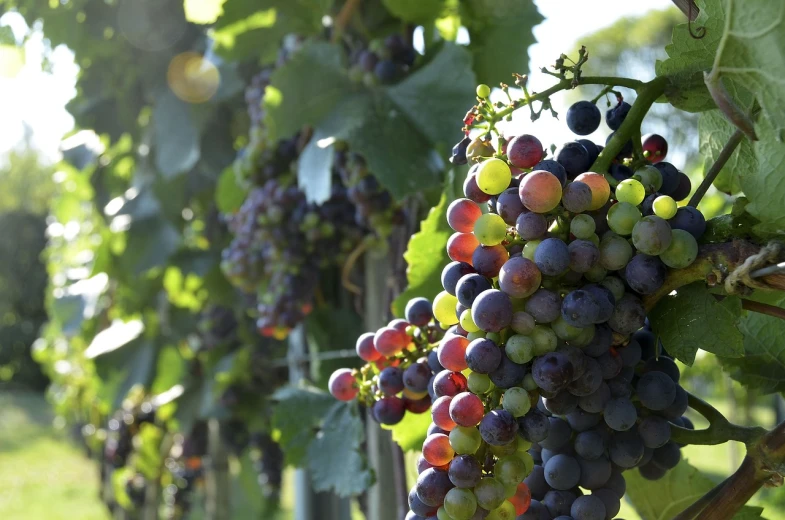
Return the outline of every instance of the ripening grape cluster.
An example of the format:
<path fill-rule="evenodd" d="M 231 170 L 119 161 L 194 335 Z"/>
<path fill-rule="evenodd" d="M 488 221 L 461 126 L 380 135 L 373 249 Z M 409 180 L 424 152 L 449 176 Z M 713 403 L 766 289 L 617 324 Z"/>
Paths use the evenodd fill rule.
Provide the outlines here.
<path fill-rule="evenodd" d="M 268 137 L 260 110 L 261 95 L 271 76 L 264 71 L 254 79 L 246 94 L 251 118 L 257 125 L 251 128 L 249 145 L 240 153 L 235 163 L 236 175 L 252 186 L 245 201 L 237 212 L 226 217 L 233 239 L 223 252 L 222 269 L 229 280 L 244 292 L 257 295 L 258 330 L 264 335 L 282 338 L 311 311 L 321 271 L 340 266 L 365 237 L 371 235 L 386 238 L 401 215 L 390 195 L 375 179 L 360 156 L 337 144 L 332 172 L 331 197 L 321 204 L 309 202 L 304 192 L 298 188 L 297 163 L 303 147 L 308 141 L 308 135 L 297 135 L 288 139 L 273 141 Z"/>
<path fill-rule="evenodd" d="M 400 33 L 394 33 L 381 40 L 372 40 L 366 48 L 357 48 L 349 54 L 352 65 L 349 70 L 349 77 L 354 81 L 369 85 L 394 83 L 400 80 L 410 71 L 414 64 L 417 56 L 415 49 L 406 40 Z"/>
<path fill-rule="evenodd" d="M 435 517 L 441 520 L 602 520 L 616 518 L 626 487 L 623 472 L 634 469 L 647 479 L 659 479 L 680 461 L 680 446 L 671 440 L 671 427 L 694 428 L 685 416 L 689 395 L 679 384 L 680 371 L 650 331 L 642 298 L 662 288 L 669 270 L 687 267 L 696 259 L 706 220 L 695 208 L 677 206 L 690 192 L 688 177 L 664 160 L 668 144 L 659 136 L 647 136 L 642 144 L 645 159 L 631 160 L 632 143 L 616 159 L 608 177 L 588 170 L 603 147 L 584 139 L 566 143 L 549 159 L 537 137 L 526 134 L 500 140 L 496 150 L 490 141 L 465 139 L 453 148 L 453 164 L 473 163 L 464 184 L 464 197 L 449 204 L 446 217 L 454 233 L 446 244 L 450 260 L 440 275 L 443 289 L 431 303 L 421 297 L 408 302 L 405 318 L 359 338 L 356 353 L 369 364 L 358 370 L 336 370 L 329 383 L 335 398 L 370 403 L 375 420 L 387 425 L 401 421 L 407 409 L 418 414 L 431 404 L 431 421 L 418 463 L 418 481 L 409 496 L 410 511 L 405 520 Z M 594 103 L 582 101 L 569 108 L 567 125 L 577 135 L 588 135 L 598 128 L 602 118 Z M 605 116 L 611 130 L 618 129 L 630 109 L 621 99 Z M 481 85 L 477 94 L 482 103 L 490 90 Z"/>

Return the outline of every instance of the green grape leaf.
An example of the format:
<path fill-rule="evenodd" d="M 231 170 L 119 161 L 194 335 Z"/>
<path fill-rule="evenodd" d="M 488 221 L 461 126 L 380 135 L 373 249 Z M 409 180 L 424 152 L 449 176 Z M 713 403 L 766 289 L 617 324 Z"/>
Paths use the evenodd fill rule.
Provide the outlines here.
<path fill-rule="evenodd" d="M 255 57 L 264 65 L 274 62 L 279 51 L 281 40 L 288 34 L 296 33 L 302 37 L 317 34 L 323 30 L 322 17 L 328 13 L 333 3 L 333 0 L 298 0 L 294 1 L 276 0 L 227 0 L 223 6 L 223 14 L 217 21 L 211 33 L 216 45 L 216 52 L 224 58 L 234 61 Z"/>
<path fill-rule="evenodd" d="M 327 411 L 320 432 L 307 448 L 308 466 L 312 473 L 312 483 L 316 491 L 332 491 L 341 497 L 356 495 L 367 489 L 373 483 L 373 474 L 366 463 L 362 447 L 365 436 L 364 426 L 359 415 L 356 402 L 335 402 Z"/>
<path fill-rule="evenodd" d="M 156 145 L 154 150 L 156 166 L 163 176 L 172 177 L 184 173 L 192 168 L 200 158 L 200 142 L 198 130 L 193 119 L 190 105 L 176 97 L 171 91 L 167 92 L 157 98 L 153 112 L 153 125 Z"/>
<path fill-rule="evenodd" d="M 543 20 L 532 0 L 469 0 L 461 3 L 462 13 L 461 19 L 469 30 L 475 71 L 478 82 L 494 86 L 502 82 L 510 84 L 512 80 L 512 73 L 525 73 L 528 69 L 529 61 L 527 49 L 536 42 L 532 29 Z"/>
<path fill-rule="evenodd" d="M 308 201 L 320 204 L 328 200 L 331 195 L 331 186 L 332 168 L 335 154 L 334 145 L 334 139 L 325 135 L 321 130 L 317 130 L 301 153 L 297 163 L 297 172 L 298 186 L 304 193 Z"/>
<path fill-rule="evenodd" d="M 272 419 L 273 427 L 280 431 L 279 443 L 285 454 L 286 463 L 291 465 L 300 466 L 304 464 L 309 444 L 328 409 L 335 403 L 335 399 L 328 393 L 312 387 L 297 387 L 289 386 L 277 390 L 272 398 L 277 402 L 274 408 Z"/>
<path fill-rule="evenodd" d="M 382 0 L 382 2 L 389 12 L 402 21 L 421 24 L 432 22 L 443 13 L 450 0 Z"/>
<path fill-rule="evenodd" d="M 744 337 L 744 356 L 739 358 L 720 358 L 724 369 L 729 372 L 732 377 L 746 387 L 755 389 L 764 393 L 785 392 L 785 344 L 781 341 L 785 334 L 785 322 L 777 318 L 753 312 L 746 312 L 739 322 L 739 329 Z M 754 294 L 753 299 L 781 307 L 785 307 L 785 298 L 779 293 L 765 294 Z"/>
<path fill-rule="evenodd" d="M 219 177 L 215 191 L 216 207 L 223 213 L 233 213 L 240 208 L 246 197 L 248 189 L 239 183 L 233 167 L 229 166 L 223 170 Z"/>
<path fill-rule="evenodd" d="M 714 487 L 716 483 L 701 473 L 686 460 L 682 460 L 675 468 L 667 472 L 663 478 L 655 481 L 644 479 L 636 469 L 624 473 L 626 484 L 626 497 L 633 505 L 635 509 L 643 520 L 670 520 Z M 737 520 L 752 520 L 761 517 L 762 507 L 744 506 L 733 518 Z"/>
<path fill-rule="evenodd" d="M 429 412 L 419 414 L 415 414 L 407 411 L 402 421 L 394 426 L 387 426 L 383 425 L 382 428 L 391 430 L 393 439 L 401 448 L 404 452 L 409 451 L 417 451 L 421 450 L 424 439 L 425 440 L 428 427 L 431 421 L 431 416 Z"/>
<path fill-rule="evenodd" d="M 785 144 L 778 139 L 778 131 L 768 118 L 760 117 L 755 131 L 760 139 L 752 144 L 757 159 L 758 169 L 750 172 L 742 171 L 740 178 L 741 186 L 744 193 L 750 201 L 745 210 L 762 222 L 754 230 L 763 235 L 782 235 L 785 224 L 785 207 L 781 203 L 785 198 L 785 177 L 781 174 L 785 166 Z"/>
<path fill-rule="evenodd" d="M 687 365 L 693 364 L 697 350 L 701 349 L 719 355 L 729 357 L 739 357 L 744 355 L 743 339 L 736 323 L 741 314 L 741 300 L 736 297 L 728 297 L 719 303 L 703 284 L 699 282 L 679 288 L 675 295 L 664 297 L 650 313 L 649 317 L 654 331 L 660 338 L 665 349 L 672 355 Z"/>
<path fill-rule="evenodd" d="M 154 267 L 163 266 L 179 247 L 183 237 L 171 222 L 161 217 L 157 217 L 134 221 L 127 233 L 127 246 L 121 258 L 123 265 L 132 273 L 137 276 Z"/>
<path fill-rule="evenodd" d="M 452 232 L 446 220 L 446 211 L 451 200 L 445 192 L 441 198 L 438 205 L 431 209 L 426 219 L 421 223 L 420 230 L 410 238 L 404 257 L 407 263 L 407 289 L 395 299 L 392 305 L 394 315 L 403 318 L 406 304 L 411 299 L 417 297 L 424 297 L 432 300 L 442 289 L 440 278 L 441 269 L 450 261 L 446 251 L 446 243 Z"/>

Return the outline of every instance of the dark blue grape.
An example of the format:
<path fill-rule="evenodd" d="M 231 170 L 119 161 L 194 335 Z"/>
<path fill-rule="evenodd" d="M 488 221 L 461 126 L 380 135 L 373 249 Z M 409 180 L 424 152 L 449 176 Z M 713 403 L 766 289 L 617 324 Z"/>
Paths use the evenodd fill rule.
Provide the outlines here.
<path fill-rule="evenodd" d="M 659 192 L 664 195 L 672 195 L 679 187 L 681 173 L 671 163 L 665 162 L 659 162 L 653 165 L 660 171 L 662 178 L 662 184 Z"/>
<path fill-rule="evenodd" d="M 607 324 L 615 331 L 623 335 L 632 334 L 644 325 L 646 315 L 646 311 L 639 298 L 629 293 L 625 293 L 623 297 L 617 301 L 613 314 Z"/>
<path fill-rule="evenodd" d="M 592 295 L 587 291 L 579 289 L 570 292 L 565 297 L 562 303 L 561 317 L 570 325 L 581 328 L 589 326 L 596 322 L 599 315 L 600 309 L 599 305 Z"/>
<path fill-rule="evenodd" d="M 550 423 L 549 418 L 537 409 L 533 409 L 522 417 L 518 418 L 519 430 L 519 435 L 524 439 L 530 442 L 539 442 L 547 437 L 550 427 Z"/>
<path fill-rule="evenodd" d="M 652 415 L 643 419 L 638 425 L 638 431 L 643 441 L 645 447 L 653 449 L 658 448 L 664 445 L 670 440 L 671 432 L 670 423 L 665 419 L 658 416 Z"/>
<path fill-rule="evenodd" d="M 564 516 L 569 515 L 572 504 L 577 497 L 573 491 L 557 490 L 553 489 L 547 493 L 542 502 L 546 507 L 551 518 L 555 518 L 559 516 Z"/>
<path fill-rule="evenodd" d="M 621 468 L 628 469 L 634 467 L 640 463 L 644 455 L 644 448 L 643 440 L 635 429 L 625 431 L 615 432 L 610 441 L 609 448 L 609 454 L 612 462 Z"/>
<path fill-rule="evenodd" d="M 473 455 L 461 455 L 455 457 L 451 462 L 448 471 L 448 475 L 452 483 L 459 488 L 472 488 L 482 479 L 482 467 L 479 461 Z"/>
<path fill-rule="evenodd" d="M 628 344 L 622 347 L 618 347 L 616 351 L 620 354 L 624 367 L 634 367 L 642 360 L 642 350 L 640 344 L 633 338 Z"/>
<path fill-rule="evenodd" d="M 502 351 L 493 341 L 483 338 L 478 338 L 470 343 L 466 350 L 465 359 L 468 366 L 472 371 L 483 374 L 487 374 L 493 372 L 498 368 L 502 361 Z"/>
<path fill-rule="evenodd" d="M 464 276 L 475 272 L 474 268 L 469 263 L 453 261 L 449 263 L 443 268 L 441 276 L 441 282 L 445 291 L 454 296 L 458 281 Z"/>
<path fill-rule="evenodd" d="M 526 483 L 529 488 L 531 495 L 534 500 L 542 500 L 545 495 L 550 489 L 550 487 L 545 480 L 544 475 L 544 468 L 540 465 L 535 465 L 529 475 L 524 479 L 524 483 Z"/>
<path fill-rule="evenodd" d="M 507 189 L 498 196 L 496 202 L 496 213 L 501 216 L 505 223 L 511 226 L 515 225 L 518 218 L 525 210 L 519 195 L 519 191 L 517 187 L 513 187 Z"/>
<path fill-rule="evenodd" d="M 399 77 L 399 66 L 392 60 L 385 59 L 378 62 L 374 68 L 374 73 L 380 82 L 384 84 L 388 84 L 393 82 Z"/>
<path fill-rule="evenodd" d="M 672 442 L 668 442 L 662 447 L 655 449 L 651 461 L 651 463 L 656 465 L 661 468 L 667 470 L 675 468 L 681 459 L 681 452 L 679 446 Z"/>
<path fill-rule="evenodd" d="M 678 188 L 671 194 L 671 197 L 678 202 L 684 200 L 690 195 L 691 191 L 691 182 L 689 178 L 686 174 L 680 172 Z"/>
<path fill-rule="evenodd" d="M 606 424 L 612 429 L 618 432 L 629 430 L 634 426 L 637 418 L 637 412 L 634 405 L 629 398 L 614 398 L 607 402 L 603 414 Z"/>
<path fill-rule="evenodd" d="M 602 418 L 599 413 L 589 413 L 579 408 L 566 415 L 566 419 L 574 431 L 581 432 L 588 430 L 596 426 L 601 422 Z"/>
<path fill-rule="evenodd" d="M 618 159 L 630 157 L 632 154 L 633 149 L 632 140 L 630 139 L 624 144 L 619 152 L 616 157 Z M 612 132 L 606 139 L 606 147 L 608 144 L 614 136 L 616 132 Z"/>
<path fill-rule="evenodd" d="M 549 323 L 555 321 L 561 315 L 561 299 L 556 292 L 545 289 L 539 289 L 528 299 L 525 305 L 525 311 L 533 317 L 537 323 Z"/>
<path fill-rule="evenodd" d="M 561 240 L 557 238 L 547 238 L 540 243 L 535 251 L 534 257 L 534 261 L 542 273 L 547 276 L 556 276 L 562 274 L 569 268 L 570 262 L 570 256 L 568 246 Z"/>
<path fill-rule="evenodd" d="M 643 373 L 655 371 L 663 372 L 669 376 L 675 383 L 678 383 L 680 379 L 680 372 L 678 367 L 673 359 L 663 355 L 661 355 L 655 359 L 649 359 L 645 364 L 643 368 Z"/>
<path fill-rule="evenodd" d="M 599 249 L 594 243 L 587 240 L 576 239 L 569 243 L 568 249 L 570 257 L 570 269 L 577 273 L 586 273 L 594 267 L 599 259 L 600 255 Z"/>
<path fill-rule="evenodd" d="M 585 183 L 577 181 L 569 182 L 564 188 L 562 195 L 562 204 L 564 208 L 573 213 L 581 213 L 587 210 L 591 206 L 592 200 L 592 193 L 590 187 Z"/>
<path fill-rule="evenodd" d="M 430 506 L 423 503 L 418 496 L 416 490 L 416 486 L 410 490 L 408 497 L 408 502 L 411 512 L 421 518 L 433 516 L 438 509 L 438 506 Z"/>
<path fill-rule="evenodd" d="M 404 389 L 403 372 L 399 367 L 385 367 L 380 373 L 378 377 L 378 386 L 380 391 L 384 394 L 390 396 L 398 394 Z"/>
<path fill-rule="evenodd" d="M 650 462 L 648 464 L 640 466 L 639 469 L 640 475 L 644 478 L 652 481 L 661 479 L 668 471 Z"/>
<path fill-rule="evenodd" d="M 418 362 L 410 365 L 403 373 L 403 383 L 405 388 L 415 393 L 422 393 L 427 391 L 429 381 L 431 377 L 432 373 L 431 369 L 426 362 Z"/>
<path fill-rule="evenodd" d="M 593 142 L 587 139 L 579 139 L 575 141 L 579 143 L 585 147 L 589 154 L 590 163 L 594 163 L 601 151 L 601 147 L 597 145 Z"/>
<path fill-rule="evenodd" d="M 676 396 L 676 384 L 667 374 L 657 371 L 652 371 L 643 374 L 638 381 L 636 387 L 636 391 L 642 405 L 650 410 L 659 411 L 663 410 L 673 404 Z"/>
<path fill-rule="evenodd" d="M 582 348 L 584 352 L 587 356 L 597 357 L 608 351 L 613 341 L 613 334 L 608 324 L 602 323 L 595 326 L 595 333 L 590 343 Z"/>
<path fill-rule="evenodd" d="M 615 469 L 614 470 L 611 475 L 611 476 L 606 484 L 604 489 L 612 491 L 617 498 L 620 499 L 625 495 L 626 491 L 626 482 L 621 472 Z"/>
<path fill-rule="evenodd" d="M 495 385 L 499 388 L 504 389 L 520 386 L 527 371 L 526 365 L 519 364 L 514 362 L 507 357 L 506 353 L 499 349 L 500 355 L 500 362 L 495 370 L 491 371 L 488 375 L 491 381 Z"/>
<path fill-rule="evenodd" d="M 387 425 L 393 425 L 399 423 L 403 418 L 406 411 L 404 400 L 394 396 L 389 396 L 381 399 L 375 403 L 372 408 L 372 413 L 377 422 Z"/>
<path fill-rule="evenodd" d="M 678 209 L 675 216 L 668 221 L 672 229 L 680 229 L 688 232 L 694 236 L 698 241 L 702 237 L 706 229 L 706 222 L 702 213 L 696 208 L 689 206 L 685 206 Z"/>
<path fill-rule="evenodd" d="M 597 391 L 603 383 L 602 370 L 598 362 L 592 358 L 587 358 L 584 373 L 570 384 L 569 388 L 569 392 L 579 397 L 590 395 Z"/>
<path fill-rule="evenodd" d="M 574 412 L 577 407 L 577 398 L 568 392 L 566 391 L 562 391 L 550 398 L 544 398 L 543 401 L 544 405 L 548 411 L 555 415 L 566 415 Z"/>
<path fill-rule="evenodd" d="M 598 319 L 596 323 L 606 322 L 612 315 L 616 300 L 612 292 L 606 286 L 595 284 L 590 284 L 583 287 L 582 289 L 590 293 L 594 298 L 600 308 Z"/>
<path fill-rule="evenodd" d="M 544 467 L 546 482 L 553 488 L 557 490 L 569 490 L 575 487 L 579 483 L 581 476 L 581 470 L 577 460 L 571 456 L 563 454 L 557 454 L 549 459 Z"/>
<path fill-rule="evenodd" d="M 427 506 L 438 507 L 444 502 L 444 498 L 449 490 L 454 487 L 446 471 L 434 468 L 429 468 L 419 475 L 415 488 L 417 496 L 421 502 Z"/>
<path fill-rule="evenodd" d="M 586 460 L 596 460 L 605 453 L 607 446 L 608 436 L 598 429 L 590 429 L 577 434 L 574 441 L 574 449 L 577 455 Z"/>
<path fill-rule="evenodd" d="M 574 520 L 605 520 L 606 516 L 606 509 L 602 500 L 595 496 L 591 495 L 583 495 L 585 496 L 578 497 L 571 507 L 571 515 Z"/>
<path fill-rule="evenodd" d="M 458 299 L 459 303 L 467 308 L 472 306 L 476 298 L 483 292 L 492 288 L 491 283 L 485 277 L 475 273 L 464 275 L 457 283 L 455 289 L 455 295 Z"/>
<path fill-rule="evenodd" d="M 564 144 L 556 153 L 556 161 L 563 167 L 567 174 L 568 178 L 574 178 L 578 175 L 587 171 L 591 165 L 590 155 L 586 148 L 581 143 L 575 142 L 570 142 Z"/>
<path fill-rule="evenodd" d="M 522 515 L 518 516 L 516 520 L 551 520 L 552 517 L 549 512 L 546 506 L 542 504 L 539 500 L 532 499 L 529 508 Z M 532 495 L 534 497 L 533 492 Z"/>
<path fill-rule="evenodd" d="M 518 425 L 513 415 L 505 410 L 492 410 L 486 414 L 480 422 L 479 429 L 482 439 L 487 443 L 493 446 L 503 446 L 508 444 L 514 440 L 518 429 Z"/>
<path fill-rule="evenodd" d="M 602 118 L 599 108 L 593 103 L 589 101 L 584 100 L 574 103 L 568 110 L 566 116 L 567 127 L 574 133 L 580 135 L 587 135 L 592 133 L 598 128 Z"/>
<path fill-rule="evenodd" d="M 530 212 L 526 213 L 521 213 L 517 218 L 515 224 L 517 233 L 519 234 L 522 239 L 527 241 L 541 238 L 547 231 L 547 219 L 541 214 Z"/>
<path fill-rule="evenodd" d="M 616 491 L 606 484 L 606 487 L 592 491 L 592 495 L 591 496 L 599 498 L 603 503 L 605 508 L 605 515 L 604 519 L 612 519 L 617 517 L 621 507 L 621 496 L 617 496 Z"/>
<path fill-rule="evenodd" d="M 405 320 L 414 325 L 420 327 L 427 325 L 433 317 L 431 302 L 428 299 L 421 297 L 410 299 L 405 308 Z"/>
<path fill-rule="evenodd" d="M 609 351 L 596 358 L 601 370 L 603 379 L 610 380 L 619 375 L 623 367 L 623 363 L 621 357 L 614 351 Z"/>
<path fill-rule="evenodd" d="M 667 272 L 667 268 L 658 257 L 639 253 L 634 256 L 627 265 L 625 269 L 625 278 L 629 286 L 638 293 L 646 295 L 656 292 L 664 283 Z"/>
<path fill-rule="evenodd" d="M 623 164 L 619 163 L 615 163 L 610 166 L 609 171 L 610 175 L 615 179 L 620 182 L 624 180 L 628 179 L 632 177 L 634 173 L 631 168 Z"/>
<path fill-rule="evenodd" d="M 555 393 L 567 387 L 573 380 L 574 368 L 572 364 L 564 354 L 557 352 L 551 352 L 539 357 L 535 359 L 532 368 L 532 375 L 536 384 L 545 391 Z"/>
<path fill-rule="evenodd" d="M 611 392 L 608 385 L 604 382 L 602 382 L 596 391 L 588 395 L 579 397 L 578 402 L 578 406 L 582 409 L 590 413 L 597 413 L 602 412 L 606 404 L 611 398 Z"/>
<path fill-rule="evenodd" d="M 625 119 L 631 108 L 630 104 L 621 100 L 617 105 L 618 106 L 613 107 L 606 112 L 606 123 L 611 130 L 618 130 Z"/>
<path fill-rule="evenodd" d="M 569 443 L 572 435 L 572 429 L 566 421 L 556 417 L 549 417 L 549 423 L 550 423 L 547 436 L 543 440 L 539 441 L 539 445 L 543 448 L 555 451 L 560 449 Z"/>
<path fill-rule="evenodd" d="M 681 386 L 677 386 L 676 391 L 676 395 L 672 404 L 660 413 L 670 420 L 675 420 L 683 415 L 686 411 L 688 407 L 688 394 Z"/>
<path fill-rule="evenodd" d="M 551 173 L 557 177 L 561 181 L 562 186 L 566 185 L 567 179 L 567 172 L 563 166 L 554 160 L 543 160 L 536 164 L 532 169 L 532 171 L 547 171 Z"/>
<path fill-rule="evenodd" d="M 604 487 L 610 477 L 612 470 L 611 462 L 605 455 L 592 460 L 588 460 L 579 458 L 577 459 L 581 469 L 581 476 L 579 484 L 582 488 L 591 490 Z"/>
<path fill-rule="evenodd" d="M 478 296 L 473 303 L 471 311 L 474 323 L 481 329 L 487 332 L 498 332 L 510 325 L 512 319 L 513 309 L 511 301 L 508 295 L 501 291 L 494 289 L 484 291 Z"/>

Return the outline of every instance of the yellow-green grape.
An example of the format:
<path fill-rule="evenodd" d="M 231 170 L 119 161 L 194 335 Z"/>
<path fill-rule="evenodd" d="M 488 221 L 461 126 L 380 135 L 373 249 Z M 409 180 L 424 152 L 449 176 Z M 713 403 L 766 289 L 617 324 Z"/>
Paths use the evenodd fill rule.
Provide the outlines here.
<path fill-rule="evenodd" d="M 595 328 L 594 324 L 589 326 L 581 329 L 580 335 L 569 341 L 571 345 L 581 348 L 590 344 L 594 337 L 595 332 Z M 601 280 L 597 280 L 595 283 L 599 282 Z"/>
<path fill-rule="evenodd" d="M 525 243 L 522 253 L 522 256 L 534 262 L 534 255 L 537 248 L 541 242 L 541 240 L 531 240 Z"/>
<path fill-rule="evenodd" d="M 483 508 L 487 510 L 492 510 L 502 505 L 506 498 L 503 484 L 491 477 L 485 477 L 480 480 L 475 487 L 474 491 L 478 504 Z"/>
<path fill-rule="evenodd" d="M 490 195 L 497 195 L 503 192 L 509 185 L 512 177 L 510 169 L 506 162 L 496 158 L 492 158 L 483 162 L 480 167 L 477 174 L 477 184 L 481 191 Z"/>
<path fill-rule="evenodd" d="M 515 507 L 512 503 L 508 501 L 504 501 L 499 507 L 491 510 L 484 520 L 515 520 L 517 515 L 516 514 Z"/>
<path fill-rule="evenodd" d="M 477 500 L 472 490 L 456 487 L 448 491 L 444 499 L 444 508 L 450 516 L 456 520 L 470 520 L 475 514 L 477 507 Z"/>
<path fill-rule="evenodd" d="M 467 379 L 469 389 L 473 394 L 482 395 L 488 393 L 495 387 L 487 375 L 473 372 L 469 374 Z"/>
<path fill-rule="evenodd" d="M 572 218 L 570 225 L 570 231 L 576 238 L 583 239 L 587 239 L 595 234 L 596 224 L 593 218 L 586 214 L 579 214 Z"/>
<path fill-rule="evenodd" d="M 451 446 L 456 453 L 460 455 L 467 455 L 474 454 L 479 448 L 482 442 L 482 438 L 478 429 L 473 427 L 468 427 L 456 426 L 449 434 L 449 441 Z"/>
<path fill-rule="evenodd" d="M 638 181 L 634 179 L 626 179 L 621 181 L 616 188 L 615 193 L 616 197 L 619 202 L 626 202 L 635 206 L 638 206 L 645 198 L 646 191 L 643 185 Z"/>
<path fill-rule="evenodd" d="M 458 323 L 459 319 L 456 313 L 456 308 L 458 301 L 456 297 L 442 290 L 435 298 L 433 302 L 433 310 L 434 316 L 440 323 L 449 327 Z"/>
<path fill-rule="evenodd" d="M 526 414 L 530 410 L 531 404 L 528 393 L 522 387 L 512 387 L 504 392 L 503 397 L 503 408 L 516 417 L 520 417 Z"/>
<path fill-rule="evenodd" d="M 480 216 L 476 221 L 474 227 L 474 234 L 481 244 L 487 246 L 492 246 L 500 244 L 505 238 L 507 234 L 507 226 L 502 217 L 497 214 L 491 213 L 487 213 Z"/>
<path fill-rule="evenodd" d="M 505 485 L 518 485 L 527 475 L 526 463 L 515 454 L 506 456 L 502 457 L 496 462 L 494 469 L 495 478 Z"/>
<path fill-rule="evenodd" d="M 461 327 L 469 333 L 476 332 L 480 331 L 480 329 L 474 322 L 472 318 L 470 309 L 465 309 L 461 314 L 459 324 L 460 322 Z"/>
<path fill-rule="evenodd" d="M 455 520 L 446 510 L 444 506 L 442 506 L 438 508 L 436 516 L 437 520 Z"/>
<path fill-rule="evenodd" d="M 676 269 L 684 268 L 692 264 L 696 259 L 698 252 L 698 245 L 696 240 L 692 234 L 686 231 L 679 229 L 673 229 L 671 242 L 667 249 L 662 253 L 659 256 L 663 263 L 669 267 Z"/>
<path fill-rule="evenodd" d="M 474 332 L 470 332 L 467 334 L 467 338 L 470 341 L 477 339 L 485 338 L 486 334 L 485 331 L 479 330 Z"/>
<path fill-rule="evenodd" d="M 558 338 L 567 341 L 577 338 L 581 333 L 583 329 L 581 328 L 575 327 L 567 323 L 561 315 L 554 321 L 550 324 L 552 329 Z"/>
<path fill-rule="evenodd" d="M 526 461 L 527 465 L 530 469 L 533 468 L 534 464 L 533 459 L 528 451 L 532 446 L 532 442 L 526 440 L 519 436 L 518 435 L 516 446 L 516 451 L 517 455 Z"/>
<path fill-rule="evenodd" d="M 524 377 L 522 385 L 523 388 L 530 392 L 538 389 L 539 387 L 533 377 L 531 373 L 527 373 Z"/>
<path fill-rule="evenodd" d="M 678 209 L 676 201 L 672 197 L 665 195 L 656 197 L 652 205 L 653 210 L 656 216 L 668 220 L 674 217 Z"/>
<path fill-rule="evenodd" d="M 489 86 L 485 84 L 479 84 L 476 89 L 476 93 L 479 98 L 483 99 L 487 98 L 490 94 L 491 90 Z"/>
<path fill-rule="evenodd" d="M 625 236 L 629 236 L 637 222 L 641 219 L 642 215 L 636 206 L 626 202 L 619 202 L 611 207 L 608 212 L 607 219 L 608 224 L 611 230 L 620 235 Z"/>
<path fill-rule="evenodd" d="M 509 444 L 499 446 L 489 445 L 490 452 L 497 457 L 501 457 L 513 454 L 516 452 L 517 448 L 514 442 L 507 443 Z"/>
<path fill-rule="evenodd" d="M 663 180 L 662 175 L 658 169 L 652 166 L 648 165 L 642 167 L 635 171 L 634 178 L 639 179 L 641 184 L 643 185 L 647 192 L 655 192 L 661 188 Z"/>

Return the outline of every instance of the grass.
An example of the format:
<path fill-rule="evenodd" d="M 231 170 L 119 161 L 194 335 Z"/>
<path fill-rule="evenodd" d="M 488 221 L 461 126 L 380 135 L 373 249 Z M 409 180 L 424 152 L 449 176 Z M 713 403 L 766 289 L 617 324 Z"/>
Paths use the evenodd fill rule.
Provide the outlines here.
<path fill-rule="evenodd" d="M 99 483 L 98 466 L 85 455 L 64 433 L 53 426 L 53 419 L 45 399 L 37 394 L 22 392 L 0 393 L 0 520 L 109 520 L 109 514 L 99 498 Z M 709 477 L 718 482 L 733 471 L 744 455 L 743 446 L 738 443 L 716 446 L 688 446 L 682 451 L 685 457 Z M 761 490 L 750 503 L 764 507 L 764 516 L 771 520 L 785 517 L 785 488 Z M 287 471 L 282 499 L 283 511 L 274 520 L 291 520 L 294 497 L 292 492 L 293 472 Z M 752 414 L 757 423 L 768 427 L 774 424 L 773 411 L 768 407 L 757 407 Z M 619 516 L 628 520 L 641 520 L 628 503 L 624 503 Z M 725 414 L 728 410 L 728 402 L 712 399 L 713 404 Z M 362 516 L 354 503 L 351 518 L 361 520 Z M 690 415 L 698 428 L 706 427 L 701 418 Z M 411 465 L 416 458 L 414 454 L 407 461 Z"/>

